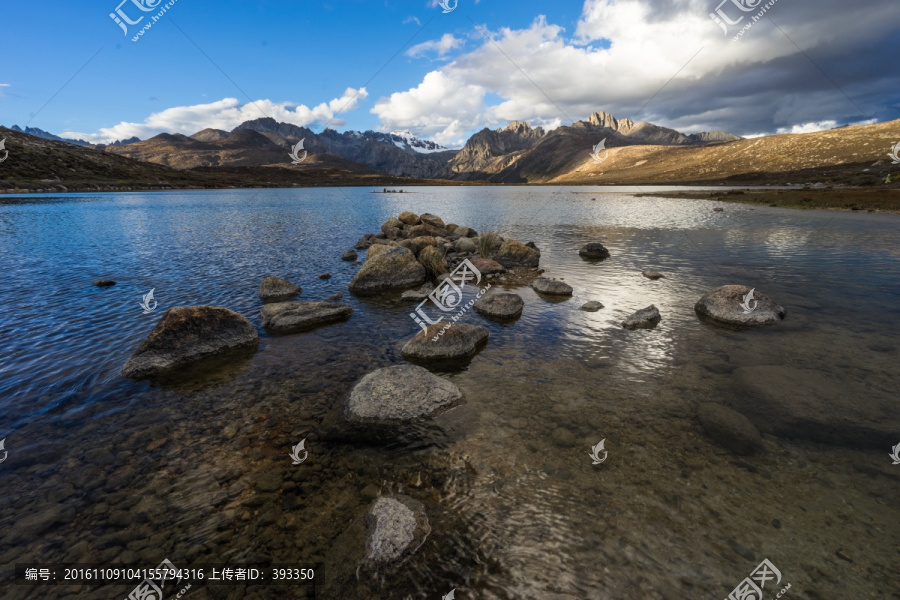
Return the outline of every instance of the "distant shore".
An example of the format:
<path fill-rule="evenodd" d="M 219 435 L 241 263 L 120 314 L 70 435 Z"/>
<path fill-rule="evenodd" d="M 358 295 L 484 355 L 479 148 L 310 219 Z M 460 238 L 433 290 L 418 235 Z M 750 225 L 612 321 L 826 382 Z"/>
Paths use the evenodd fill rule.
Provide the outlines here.
<path fill-rule="evenodd" d="M 636 195 L 643 196 L 674 198 L 714 200 L 725 202 L 762 205 L 781 208 L 802 209 L 824 209 L 831 210 L 900 213 L 900 189 L 895 187 L 887 188 L 825 188 L 821 189 L 805 187 L 796 189 L 737 189 L 718 191 L 650 192 Z"/>

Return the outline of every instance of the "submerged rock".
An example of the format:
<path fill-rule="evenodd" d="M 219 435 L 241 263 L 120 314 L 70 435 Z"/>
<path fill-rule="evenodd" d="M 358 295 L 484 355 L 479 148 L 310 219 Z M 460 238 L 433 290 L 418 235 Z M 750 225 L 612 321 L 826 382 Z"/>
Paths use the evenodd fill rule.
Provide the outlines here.
<path fill-rule="evenodd" d="M 402 348 L 402 353 L 405 359 L 415 359 L 424 361 L 458 359 L 469 357 L 477 353 L 488 340 L 489 332 L 485 327 L 462 323 L 440 322 L 421 331 L 408 341 Z"/>
<path fill-rule="evenodd" d="M 596 312 L 605 307 L 603 304 L 597 301 L 590 301 L 581 306 L 581 310 L 589 312 Z"/>
<path fill-rule="evenodd" d="M 627 329 L 632 330 L 641 328 L 648 329 L 654 328 L 661 320 L 661 316 L 655 304 L 631 314 L 621 325 Z"/>
<path fill-rule="evenodd" d="M 366 554 L 365 559 L 368 565 L 377 569 L 388 565 L 395 568 L 421 547 L 431 530 L 424 506 L 409 496 L 397 495 L 382 497 L 374 501 L 368 510 L 366 519 L 367 529 Z"/>
<path fill-rule="evenodd" d="M 302 293 L 302 288 L 282 278 L 270 276 L 265 278 L 260 286 L 258 293 L 258 297 L 264 302 L 276 302 L 288 300 Z"/>
<path fill-rule="evenodd" d="M 326 324 L 346 320 L 352 315 L 353 309 L 348 305 L 322 301 L 314 301 L 310 302 L 286 302 L 267 304 L 262 307 L 260 314 L 265 328 L 271 331 L 281 333 L 289 333 L 305 331 Z"/>
<path fill-rule="evenodd" d="M 725 285 L 705 294 L 695 305 L 695 311 L 702 317 L 708 318 L 719 324 L 734 327 L 750 327 L 771 325 L 777 323 L 785 317 L 785 309 L 774 302 L 767 296 L 747 286 L 739 285 Z"/>
<path fill-rule="evenodd" d="M 349 288 L 351 292 L 358 295 L 373 294 L 383 291 L 407 288 L 423 284 L 426 278 L 426 270 L 415 258 L 412 252 L 406 248 L 397 246 L 389 247 L 375 256 L 369 257 L 351 282 Z"/>
<path fill-rule="evenodd" d="M 116 285 L 116 281 L 108 279 L 98 279 L 94 281 L 93 280 L 92 285 L 102 288 L 110 287 Z"/>
<path fill-rule="evenodd" d="M 531 287 L 536 291 L 543 294 L 565 296 L 571 296 L 573 292 L 573 288 L 561 281 L 544 277 L 540 277 L 533 282 Z"/>
<path fill-rule="evenodd" d="M 331 274 L 326 272 L 326 273 L 319 274 L 318 277 L 321 280 L 327 280 L 331 278 Z"/>
<path fill-rule="evenodd" d="M 709 402 L 704 402 L 697 407 L 697 416 L 706 434 L 717 443 L 736 454 L 744 456 L 752 454 L 762 449 L 762 440 L 759 431 L 748 418 L 740 413 L 720 404 Z"/>
<path fill-rule="evenodd" d="M 529 247 L 517 241 L 507 239 L 501 245 L 493 257 L 494 260 L 507 268 L 518 266 L 532 267 L 533 268 L 539 266 L 540 256 L 540 252 L 535 248 Z"/>
<path fill-rule="evenodd" d="M 258 343 L 258 333 L 249 320 L 237 313 L 225 308 L 210 306 L 171 307 L 164 313 L 155 327 L 143 341 L 122 369 L 122 375 L 131 378 L 144 378 L 164 375 L 210 357 L 220 356 L 236 350 L 255 348 Z"/>
<path fill-rule="evenodd" d="M 353 249 L 349 249 L 345 251 L 341 257 L 341 261 L 342 260 L 350 262 L 357 260 L 358 256 L 357 252 Z"/>
<path fill-rule="evenodd" d="M 322 600 L 358 600 L 394 597 L 388 592 L 409 584 L 409 575 L 401 567 L 416 559 L 419 550 L 432 534 L 432 527 L 424 504 L 406 495 L 384 495 L 372 501 L 361 514 L 350 520 L 346 528 L 330 546 L 321 567 L 316 574 L 315 598 Z M 442 541 L 449 545 L 449 540 Z"/>
<path fill-rule="evenodd" d="M 455 384 L 431 373 L 426 369 L 410 363 L 383 368 L 366 375 L 355 385 L 349 396 L 345 406 L 345 415 L 352 420 L 405 421 L 431 416 L 440 411 L 455 405 L 463 399 L 463 394 Z"/>
<path fill-rule="evenodd" d="M 519 295 L 512 293 L 498 293 L 487 295 L 476 301 L 473 307 L 476 312 L 484 316 L 499 319 L 512 319 L 518 317 L 522 313 L 524 305 L 524 301 Z"/>
<path fill-rule="evenodd" d="M 584 258 L 594 260 L 598 260 L 611 257 L 609 251 L 601 243 L 594 242 L 584 245 L 579 251 L 579 255 Z"/>
<path fill-rule="evenodd" d="M 641 275 L 651 280 L 657 280 L 664 277 L 664 275 L 658 272 L 654 271 L 643 271 Z"/>
<path fill-rule="evenodd" d="M 896 427 L 900 414 L 895 395 L 883 386 L 869 386 L 838 372 L 830 373 L 825 369 L 803 369 L 779 365 L 759 365 L 739 368 L 733 371 L 726 403 L 748 417 L 760 430 L 785 438 L 845 445 L 858 448 L 889 448 L 896 443 Z"/>

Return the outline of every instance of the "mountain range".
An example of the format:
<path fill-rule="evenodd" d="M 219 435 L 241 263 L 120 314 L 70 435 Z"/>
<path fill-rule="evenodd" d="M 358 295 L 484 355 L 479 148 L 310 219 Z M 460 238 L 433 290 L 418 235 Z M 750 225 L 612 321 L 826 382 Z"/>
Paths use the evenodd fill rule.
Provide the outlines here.
<path fill-rule="evenodd" d="M 534 175 L 545 174 L 584 157 L 582 150 L 603 141 L 609 146 L 648 145 L 695 145 L 739 140 L 739 137 L 723 132 L 713 132 L 690 135 L 646 122 L 620 121 L 607 112 L 595 112 L 586 120 L 548 132 L 518 121 L 496 130 L 484 129 L 472 136 L 461 150 L 450 150 L 430 141 L 420 139 L 407 132 L 348 131 L 340 133 L 329 128 L 318 134 L 307 128 L 263 118 L 245 122 L 231 131 L 207 129 L 188 136 L 177 134 L 161 134 L 147 140 L 108 147 L 106 151 L 133 158 L 183 169 L 201 166 L 263 166 L 289 163 L 288 151 L 302 139 L 303 149 L 312 154 L 321 153 L 330 154 L 377 172 L 396 176 L 432 179 L 490 180 L 501 182 L 524 182 Z"/>
<path fill-rule="evenodd" d="M 0 129 L 0 137 L 8 136 L 9 160 L 0 165 L 0 189 L 52 189 L 64 186 L 93 190 L 92 180 L 117 188 L 186 186 L 215 187 L 321 185 L 490 183 L 511 184 L 533 183 L 571 185 L 654 184 L 777 184 L 818 181 L 864 185 L 881 184 L 894 167 L 887 156 L 900 136 L 900 121 L 852 126 L 805 134 L 782 134 L 744 139 L 726 132 L 706 132 L 689 135 L 650 123 L 619 120 L 607 112 L 594 112 L 588 119 L 547 131 L 517 120 L 499 129 L 484 129 L 473 135 L 461 149 L 448 149 L 407 132 L 337 131 L 327 129 L 317 134 L 310 129 L 265 118 L 245 122 L 232 130 L 206 129 L 190 135 L 163 133 L 147 140 L 86 147 L 37 129 Z M 289 154 L 300 141 L 306 156 L 300 164 L 293 164 Z"/>

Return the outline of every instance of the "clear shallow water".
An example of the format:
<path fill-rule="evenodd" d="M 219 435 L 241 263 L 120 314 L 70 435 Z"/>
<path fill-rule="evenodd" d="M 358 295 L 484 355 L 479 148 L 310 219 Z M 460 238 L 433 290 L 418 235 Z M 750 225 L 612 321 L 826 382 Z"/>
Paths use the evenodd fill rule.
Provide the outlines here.
<path fill-rule="evenodd" d="M 324 562 L 346 524 L 379 493 L 402 491 L 453 512 L 455 552 L 426 544 L 409 569 L 417 576 L 389 597 L 438 597 L 457 587 L 457 598 L 667 598 L 676 595 L 723 597 L 767 556 L 804 597 L 886 597 L 897 547 L 896 476 L 884 447 L 851 440 L 825 445 L 788 426 L 767 431 L 764 455 L 739 460 L 706 438 L 692 414 L 698 401 L 755 404 L 776 394 L 830 424 L 865 425 L 900 432 L 896 372 L 900 326 L 900 220 L 897 216 L 774 209 L 708 202 L 633 197 L 624 190 L 440 187 L 382 196 L 365 189 L 279 190 L 0 198 L 0 258 L 8 268 L 0 303 L 3 360 L 0 369 L 0 432 L 11 455 L 0 467 L 3 530 L 25 520 L 0 546 L 0 575 L 19 560 L 116 563 L 217 562 L 221 559 Z M 489 324 L 472 312 L 466 319 L 490 328 L 490 343 L 464 371 L 446 373 L 466 394 L 467 404 L 441 417 L 453 440 L 445 446 L 412 452 L 327 441 L 322 422 L 364 373 L 400 361 L 399 346 L 418 330 L 401 302 L 354 298 L 345 288 L 357 268 L 338 257 L 361 236 L 402 211 L 432 212 L 449 221 L 538 243 L 542 268 L 576 288 L 572 300 L 552 304 L 519 287 L 527 308 L 514 325 Z M 271 273 L 303 285 L 302 299 L 323 299 L 339 291 L 356 312 L 348 322 L 295 336 L 262 337 L 254 358 L 175 388 L 123 380 L 118 371 L 166 307 L 208 303 L 235 309 L 260 326 L 257 284 Z M 787 320 L 763 331 L 735 332 L 712 328 L 698 321 L 692 306 L 703 293 L 728 282 L 752 285 L 787 308 Z M 618 325 L 626 315 L 653 303 L 664 317 L 655 331 L 627 332 Z M 580 260 L 576 250 L 588 241 L 602 241 L 613 257 L 598 264 Z M 285 452 L 305 436 L 311 459 L 300 468 L 291 467 Z M 9 597 L 61 597 L 77 588 L 34 590 L 16 587 Z M 590 465 L 589 448 L 605 437 L 611 458 L 600 467 Z M 159 304 L 155 314 L 144 315 L 137 303 L 153 287 Z M 81 590 L 86 597 L 110 597 L 121 588 Z M 606 308 L 594 314 L 578 310 L 588 300 L 600 300 Z M 666 277 L 654 283 L 640 276 L 642 270 L 660 270 Z M 90 285 L 102 276 L 119 282 L 106 290 Z M 244 597 L 279 597 L 272 590 L 250 591 Z"/>

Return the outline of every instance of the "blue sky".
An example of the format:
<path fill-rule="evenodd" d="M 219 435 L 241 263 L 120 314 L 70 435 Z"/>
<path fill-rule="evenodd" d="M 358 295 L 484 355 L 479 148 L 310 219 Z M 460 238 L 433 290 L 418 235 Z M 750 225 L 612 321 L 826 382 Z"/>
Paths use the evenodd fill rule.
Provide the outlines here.
<path fill-rule="evenodd" d="M 0 6 L 5 59 L 0 67 L 0 124 L 38 127 L 59 134 L 77 134 L 96 142 L 137 135 L 143 139 L 162 131 L 192 133 L 207 126 L 231 129 L 244 119 L 267 116 L 320 130 L 327 121 L 333 129 L 406 129 L 453 147 L 483 127 L 499 127 L 516 118 L 549 128 L 587 117 L 594 110 L 607 110 L 618 117 L 642 119 L 690 132 L 721 129 L 744 135 L 821 129 L 840 124 L 900 119 L 900 69 L 895 68 L 900 31 L 900 3 L 881 0 L 780 0 L 736 42 L 711 20 L 719 0 L 622 0 L 536 1 L 460 0 L 456 9 L 445 15 L 434 0 L 371 2 L 352 0 L 177 1 L 136 43 L 130 40 L 168 0 L 126 0 L 121 9 L 133 20 L 146 16 L 125 35 L 109 16 L 122 0 L 81 0 L 77 2 L 6 2 Z M 729 1 L 721 10 L 746 24 L 755 12 L 741 12 Z M 144 13 L 134 6 L 141 2 L 158 7 Z M 755 6 L 761 0 L 732 0 Z"/>

